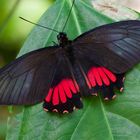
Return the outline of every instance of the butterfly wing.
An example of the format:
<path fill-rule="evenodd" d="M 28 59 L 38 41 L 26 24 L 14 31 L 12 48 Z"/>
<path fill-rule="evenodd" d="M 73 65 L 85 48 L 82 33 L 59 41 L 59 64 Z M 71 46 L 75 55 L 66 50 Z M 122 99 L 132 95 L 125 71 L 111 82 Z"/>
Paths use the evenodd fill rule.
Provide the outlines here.
<path fill-rule="evenodd" d="M 62 54 L 60 54 L 58 66 L 57 64 L 56 68 L 56 72 L 54 75 L 54 77 L 48 90 L 47 89 L 47 94 L 45 98 L 43 106 L 45 111 L 50 111 L 62 113 L 66 113 L 71 112 L 77 108 L 82 108 L 83 105 L 80 99 L 80 93 L 79 86 L 76 80 L 74 75 L 74 71 L 72 66 L 68 58 Z"/>
<path fill-rule="evenodd" d="M 46 93 L 44 92 L 49 85 L 55 71 L 55 65 L 58 63 L 56 54 L 61 50 L 58 46 L 50 47 L 37 50 L 26 54 L 18 58 L 10 64 L 6 66 L 0 70 L 0 104 L 3 105 L 28 105 L 37 103 L 42 101 L 45 97 Z"/>
<path fill-rule="evenodd" d="M 106 68 L 102 66 L 100 66 L 94 63 L 87 58 L 86 60 L 83 56 L 79 56 L 77 59 L 76 64 L 80 71 L 82 75 L 82 78 L 80 78 L 80 82 L 78 83 L 80 86 L 80 90 L 82 95 L 85 96 L 90 96 L 92 95 L 97 96 L 99 92 L 100 93 L 101 93 L 105 101 L 106 100 L 114 99 L 116 96 L 114 91 L 117 89 L 121 92 L 123 91 L 124 75 L 125 74 L 116 74 L 112 72 Z M 77 81 L 79 81 L 78 79 Z"/>
<path fill-rule="evenodd" d="M 112 72 L 117 73 L 123 73 L 127 71 L 127 70 L 131 68 L 140 61 L 140 21 L 136 20 L 131 20 L 129 21 L 123 21 L 110 24 L 101 26 L 87 32 L 81 35 L 72 42 L 72 47 L 76 50 L 77 54 L 76 55 L 77 57 L 81 55 L 86 59 L 87 58 L 97 64 L 105 67 L 111 70 Z"/>

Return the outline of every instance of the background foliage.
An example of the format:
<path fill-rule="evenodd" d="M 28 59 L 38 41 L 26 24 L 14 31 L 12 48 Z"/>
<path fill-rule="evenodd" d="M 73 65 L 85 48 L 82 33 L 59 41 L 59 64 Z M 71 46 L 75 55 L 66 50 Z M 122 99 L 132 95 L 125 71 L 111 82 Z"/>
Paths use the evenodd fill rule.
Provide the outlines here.
<path fill-rule="evenodd" d="M 0 67 L 8 63 L 15 58 L 24 41 L 26 37 L 32 28 L 34 26 L 23 21 L 18 18 L 20 16 L 22 16 L 26 18 L 36 22 L 40 17 L 45 10 L 55 1 L 51 0 L 28 0 L 30 1 L 24 0 L 0 0 Z M 5 140 L 7 122 L 7 118 L 10 114 L 6 106 L 0 106 L 0 140 Z M 15 109 L 14 112 L 20 112 L 18 111 L 22 109 Z"/>
<path fill-rule="evenodd" d="M 66 140 L 71 139 L 73 140 L 78 139 L 83 140 L 87 139 L 91 140 L 93 139 L 98 140 L 102 139 L 109 140 L 117 139 L 128 140 L 136 140 L 140 139 L 140 105 L 139 103 L 140 99 L 139 95 L 140 87 L 140 66 L 138 65 L 132 71 L 127 74 L 127 78 L 125 84 L 126 88 L 124 94 L 119 96 L 115 101 L 105 103 L 99 96 L 98 98 L 84 99 L 84 109 L 73 113 L 69 115 L 65 115 L 63 116 L 46 113 L 42 110 L 42 104 L 37 105 L 30 107 L 25 107 L 21 113 L 15 116 L 15 112 L 17 112 L 17 108 L 11 115 L 7 110 L 6 107 L 0 107 L 4 110 L 1 114 L 0 127 L 0 137 L 4 137 L 4 135 L 6 128 L 6 119 L 5 115 L 9 115 L 11 116 L 8 122 L 7 140 L 23 140 L 33 139 L 37 140 L 52 139 Z M 1 20 L 0 36 L 1 40 L 0 41 L 2 46 L 0 46 L 0 61 L 1 65 L 8 62 L 15 57 L 18 49 L 21 45 L 27 33 L 32 26 L 16 18 L 19 16 L 19 15 L 29 19 L 37 20 L 43 11 L 45 11 L 48 4 L 45 0 L 43 2 L 40 6 L 37 3 L 37 8 L 44 6 L 44 10 L 41 9 L 39 16 L 39 9 L 34 10 L 34 12 L 28 12 L 27 9 L 28 17 L 25 11 L 21 12 L 23 7 L 21 6 L 26 0 L 22 0 L 18 2 L 15 8 L 18 12 L 17 13 L 14 11 L 15 15 L 8 19 L 8 24 L 1 22 L 5 20 L 5 16 L 11 8 L 9 5 L 14 5 L 14 2 L 8 3 L 2 0 L 4 6 L 2 7 L 4 11 Z M 101 8 L 95 7 L 94 2 L 91 5 L 91 1 L 76 0 L 75 6 L 73 9 L 71 16 L 67 25 L 66 31 L 71 39 L 75 38 L 79 34 L 92 28 L 103 24 L 113 22 L 122 18 L 121 12 L 111 14 L 112 10 L 109 11 L 109 14 L 104 12 Z M 44 13 L 39 22 L 41 25 L 45 25 L 56 29 L 61 30 L 67 16 L 69 9 L 71 5 L 71 0 L 57 0 L 54 4 L 48 11 Z M 19 54 L 21 55 L 35 49 L 48 46 L 48 45 L 52 44 L 52 41 L 56 41 L 56 34 L 45 30 L 38 27 L 35 27 L 26 40 Z M 126 11 L 134 16 L 128 16 L 125 18 L 139 18 L 139 14 L 131 10 L 126 8 Z M 112 14 L 118 15 L 116 19 L 112 18 Z M 31 7 L 36 7 L 34 2 L 26 5 L 35 5 Z M 18 34 L 22 35 L 17 39 Z M 36 16 L 32 17 L 34 13 Z M 103 4 L 103 1 L 100 2 Z M 25 7 L 28 9 L 28 6 Z M 7 42 L 7 38 L 9 39 Z"/>

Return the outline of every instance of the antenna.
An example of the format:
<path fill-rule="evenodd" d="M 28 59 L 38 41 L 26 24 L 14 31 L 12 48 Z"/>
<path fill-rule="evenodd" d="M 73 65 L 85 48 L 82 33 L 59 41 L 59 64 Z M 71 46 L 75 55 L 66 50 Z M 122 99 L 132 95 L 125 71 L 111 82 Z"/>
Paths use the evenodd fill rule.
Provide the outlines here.
<path fill-rule="evenodd" d="M 73 5 L 74 7 L 75 0 L 73 0 L 72 5 L 67 18 L 63 28 L 62 31 L 63 32 L 69 19 L 70 15 L 72 11 Z"/>
<path fill-rule="evenodd" d="M 42 25 L 38 24 L 37 24 L 26 19 L 22 17 L 18 17 L 21 19 L 25 21 L 38 26 L 46 29 L 51 30 L 58 33 L 60 32 L 56 30 Z"/>

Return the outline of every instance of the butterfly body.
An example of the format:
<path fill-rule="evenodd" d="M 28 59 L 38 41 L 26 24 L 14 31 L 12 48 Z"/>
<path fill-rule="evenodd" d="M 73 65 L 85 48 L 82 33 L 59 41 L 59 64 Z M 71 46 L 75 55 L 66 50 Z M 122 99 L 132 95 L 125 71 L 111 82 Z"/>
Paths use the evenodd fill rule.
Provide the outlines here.
<path fill-rule="evenodd" d="M 57 37 L 58 41 L 58 45 L 48 47 L 33 51 L 26 54 L 18 58 L 14 61 L 0 70 L 0 105 L 30 105 L 38 103 L 44 101 L 43 107 L 45 111 L 51 111 L 55 112 L 66 113 L 71 112 L 77 108 L 82 108 L 83 106 L 81 99 L 82 97 L 94 95 L 97 96 L 100 92 L 103 96 L 104 100 L 108 100 L 116 98 L 115 91 L 116 89 L 122 92 L 124 84 L 124 76 L 127 71 L 140 61 L 140 21 L 136 20 L 130 20 L 128 21 L 123 21 L 105 25 L 96 28 L 84 33 L 73 40 L 68 39 L 67 35 L 63 32 L 59 33 Z"/>
<path fill-rule="evenodd" d="M 58 42 L 60 47 L 65 48 L 69 46 L 70 46 L 71 41 L 69 40 L 66 33 L 62 32 L 60 32 L 57 36 Z"/>

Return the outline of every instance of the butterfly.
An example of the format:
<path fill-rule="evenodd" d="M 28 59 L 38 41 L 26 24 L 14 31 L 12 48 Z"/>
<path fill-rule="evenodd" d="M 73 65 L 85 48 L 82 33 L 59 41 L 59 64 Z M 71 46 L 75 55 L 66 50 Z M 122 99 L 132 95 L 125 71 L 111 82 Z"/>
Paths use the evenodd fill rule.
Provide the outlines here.
<path fill-rule="evenodd" d="M 97 96 L 100 91 L 106 101 L 107 100 L 114 99 L 116 96 L 114 90 L 118 89 L 122 93 L 124 86 L 125 73 L 140 61 L 140 21 L 136 20 L 129 20 L 127 21 L 122 21 L 105 25 L 100 26 L 84 33 L 73 40 L 69 40 L 66 33 L 60 32 L 57 37 L 59 43 L 49 47 L 36 50 L 28 53 L 18 58 L 12 62 L 1 69 L 0 70 L 0 105 L 31 105 L 39 103 L 44 101 L 43 107 L 45 111 L 64 113 L 72 112 L 73 110 L 82 108 L 83 104 L 81 98 L 93 95 Z"/>

